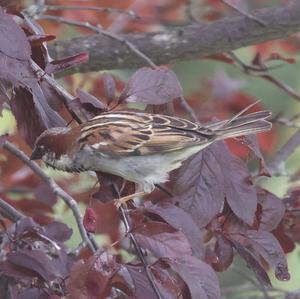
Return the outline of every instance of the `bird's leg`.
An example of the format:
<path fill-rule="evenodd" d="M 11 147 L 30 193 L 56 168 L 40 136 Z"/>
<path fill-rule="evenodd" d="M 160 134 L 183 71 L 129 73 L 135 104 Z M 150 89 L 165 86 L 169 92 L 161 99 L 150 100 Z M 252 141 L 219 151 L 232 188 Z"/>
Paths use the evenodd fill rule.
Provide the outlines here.
<path fill-rule="evenodd" d="M 114 203 L 117 208 L 119 208 L 129 200 L 133 199 L 135 197 L 141 197 L 147 194 L 146 192 L 142 191 L 141 192 L 137 192 L 129 195 L 127 196 L 122 197 L 114 200 Z"/>

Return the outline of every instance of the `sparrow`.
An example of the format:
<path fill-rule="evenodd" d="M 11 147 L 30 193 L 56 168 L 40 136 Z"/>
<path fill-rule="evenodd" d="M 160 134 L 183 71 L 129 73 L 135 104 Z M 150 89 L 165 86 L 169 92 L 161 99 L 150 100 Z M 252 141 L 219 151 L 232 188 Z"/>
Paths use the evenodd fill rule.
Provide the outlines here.
<path fill-rule="evenodd" d="M 185 160 L 218 140 L 271 130 L 272 125 L 267 119 L 272 114 L 268 111 L 260 111 L 245 115 L 239 114 L 228 120 L 211 122 L 204 125 L 177 117 L 133 111 L 115 111 L 101 114 L 75 127 L 58 127 L 45 130 L 37 139 L 31 156 L 32 160 L 41 159 L 49 166 L 59 170 L 70 172 L 99 171 L 119 176 L 129 181 L 137 183 L 139 192 L 117 200 L 117 206 L 138 195 L 144 195 L 153 191 L 156 185 L 166 182 L 171 171 L 180 167 Z"/>

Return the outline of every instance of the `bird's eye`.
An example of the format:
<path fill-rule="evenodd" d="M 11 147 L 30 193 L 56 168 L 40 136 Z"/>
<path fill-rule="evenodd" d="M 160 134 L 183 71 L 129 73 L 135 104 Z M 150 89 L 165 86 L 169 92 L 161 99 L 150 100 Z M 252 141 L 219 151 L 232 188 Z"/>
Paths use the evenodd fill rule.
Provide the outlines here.
<path fill-rule="evenodd" d="M 42 158 L 45 153 L 45 147 L 41 145 L 42 146 L 37 146 L 33 149 L 30 159 L 33 160 L 37 160 Z"/>

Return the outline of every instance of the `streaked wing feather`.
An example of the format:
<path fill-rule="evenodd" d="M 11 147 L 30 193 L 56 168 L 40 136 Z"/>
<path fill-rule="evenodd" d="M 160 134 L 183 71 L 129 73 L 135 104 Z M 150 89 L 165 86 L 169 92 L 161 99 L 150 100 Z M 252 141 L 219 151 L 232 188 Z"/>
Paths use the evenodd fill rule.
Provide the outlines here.
<path fill-rule="evenodd" d="M 199 134 L 199 130 L 200 126 L 189 121 L 161 115 L 152 115 L 143 113 L 131 112 L 117 112 L 104 114 L 97 116 L 82 126 L 81 133 L 80 143 L 89 145 L 96 150 L 101 148 L 101 152 L 109 155 L 126 156 L 144 154 L 142 155 L 168 152 L 207 142 L 208 138 L 205 134 Z"/>

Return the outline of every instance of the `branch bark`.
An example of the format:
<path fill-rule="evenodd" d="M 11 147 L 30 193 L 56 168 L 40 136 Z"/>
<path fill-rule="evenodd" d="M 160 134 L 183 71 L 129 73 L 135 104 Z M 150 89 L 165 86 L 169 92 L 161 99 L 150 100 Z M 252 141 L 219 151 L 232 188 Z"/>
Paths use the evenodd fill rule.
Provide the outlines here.
<path fill-rule="evenodd" d="M 266 25 L 264 26 L 244 15 L 225 18 L 211 23 L 207 23 L 195 24 L 173 28 L 165 31 L 136 34 L 126 34 L 120 35 L 120 38 L 128 41 L 148 57 L 156 64 L 163 64 L 170 63 L 177 60 L 183 60 L 196 59 L 217 53 L 231 51 L 242 47 L 260 43 L 271 40 L 285 38 L 294 33 L 300 31 L 300 1 L 292 1 L 288 4 L 275 7 L 262 9 L 252 12 L 251 15 L 257 19 L 263 20 Z M 70 73 L 95 71 L 111 69 L 133 68 L 145 65 L 145 62 L 134 54 L 125 44 L 108 36 L 99 34 L 58 41 L 49 47 L 51 55 L 55 58 L 60 58 L 82 52 L 89 52 L 90 56 L 90 61 L 68 72 Z"/>

